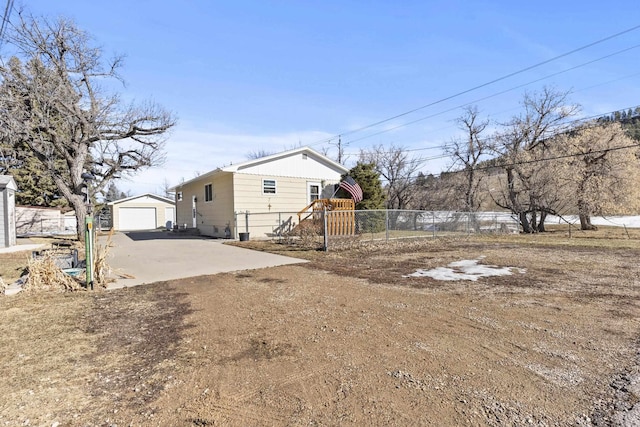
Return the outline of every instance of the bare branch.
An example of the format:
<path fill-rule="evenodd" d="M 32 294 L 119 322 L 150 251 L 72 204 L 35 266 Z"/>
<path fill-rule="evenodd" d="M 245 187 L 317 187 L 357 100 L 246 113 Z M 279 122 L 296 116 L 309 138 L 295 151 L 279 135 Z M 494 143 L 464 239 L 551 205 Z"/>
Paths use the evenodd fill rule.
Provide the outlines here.
<path fill-rule="evenodd" d="M 1 133 L 3 145 L 20 144 L 28 148 L 30 154 L 41 161 L 43 172 L 50 175 L 60 191 L 75 208 L 82 231 L 85 212 L 82 171 L 91 171 L 98 179 L 93 183 L 92 192 L 100 190 L 111 180 L 124 174 L 131 174 L 141 169 L 160 164 L 164 159 L 163 147 L 169 130 L 175 125 L 176 120 L 171 113 L 152 103 L 123 106 L 117 94 L 105 93 L 98 83 L 105 78 L 121 79 L 118 73 L 124 57 L 116 56 L 109 61 L 104 61 L 102 49 L 94 45 L 90 36 L 71 21 L 63 18 L 53 21 L 46 18 L 38 18 L 23 13 L 8 38 L 19 54 L 0 66 L 0 125 L 5 131 Z"/>

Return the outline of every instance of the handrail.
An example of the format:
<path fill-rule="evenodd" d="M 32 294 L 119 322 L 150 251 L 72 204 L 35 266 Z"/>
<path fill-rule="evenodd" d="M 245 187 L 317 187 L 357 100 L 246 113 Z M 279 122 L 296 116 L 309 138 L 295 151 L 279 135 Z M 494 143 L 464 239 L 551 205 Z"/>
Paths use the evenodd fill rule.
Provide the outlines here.
<path fill-rule="evenodd" d="M 316 199 L 302 210 L 298 213 L 299 223 L 308 218 L 315 213 L 322 211 L 326 208 L 328 210 L 354 210 L 355 206 L 352 199 Z M 308 214 L 303 218 L 301 217 L 305 214 Z M 310 213 L 308 210 L 312 209 Z"/>
<path fill-rule="evenodd" d="M 323 203 L 329 199 L 316 199 L 302 210 L 298 212 L 299 223 L 307 219 L 317 211 L 323 210 L 325 203 Z M 303 218 L 301 217 L 306 213 L 308 215 Z M 316 206 L 320 204 L 320 207 Z M 307 212 L 311 209 L 311 212 Z"/>

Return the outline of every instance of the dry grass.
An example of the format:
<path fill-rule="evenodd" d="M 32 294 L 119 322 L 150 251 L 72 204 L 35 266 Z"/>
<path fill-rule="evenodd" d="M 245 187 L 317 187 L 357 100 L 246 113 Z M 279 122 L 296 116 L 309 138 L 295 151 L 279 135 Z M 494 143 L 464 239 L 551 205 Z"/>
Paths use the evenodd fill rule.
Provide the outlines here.
<path fill-rule="evenodd" d="M 56 263 L 56 259 L 54 254 L 47 254 L 38 258 L 33 258 L 29 260 L 28 267 L 29 275 L 23 289 L 30 292 L 46 290 L 61 291 L 74 291 L 82 289 L 80 282 L 64 272 Z"/>
<path fill-rule="evenodd" d="M 387 242 L 384 238 L 372 240 L 369 235 L 360 235 L 352 237 L 329 239 L 329 252 L 380 250 L 386 250 L 391 253 L 401 248 L 403 252 L 454 242 L 499 243 L 540 246 L 560 246 L 581 248 L 632 249 L 640 249 L 640 229 L 601 226 L 598 230 L 590 231 L 581 231 L 574 226 L 562 225 L 552 225 L 547 227 L 547 232 L 532 234 L 508 234 L 494 233 L 472 234 L 468 235 L 464 234 L 441 236 L 434 239 L 431 235 L 419 237 L 404 236 L 400 239 L 391 239 Z M 319 251 L 320 245 L 304 245 L 295 241 L 254 240 L 245 242 L 231 242 L 227 244 L 315 261 L 324 254 Z"/>
<path fill-rule="evenodd" d="M 0 254 L 0 293 L 7 286 L 22 277 L 28 271 L 30 275 L 25 288 L 32 291 L 39 290 L 59 290 L 63 291 L 76 290 L 80 288 L 81 282 L 72 278 L 55 265 L 55 257 L 62 252 L 66 255 L 72 250 L 78 250 L 79 260 L 84 258 L 84 247 L 81 242 L 57 238 L 31 238 L 28 243 L 41 244 L 46 251 L 42 257 L 34 261 L 31 250 Z M 95 245 L 94 266 L 94 278 L 95 284 L 104 287 L 113 279 L 109 278 L 111 270 L 107 260 L 112 243 L 113 230 L 104 245 Z M 64 249 L 51 249 L 61 242 L 65 244 Z"/>
<path fill-rule="evenodd" d="M 16 252 L 0 254 L 0 277 L 7 285 L 12 283 L 21 277 L 27 267 L 28 261 L 31 255 L 31 251 Z"/>
<path fill-rule="evenodd" d="M 539 235 L 492 235 L 354 243 L 353 247 L 327 253 L 270 242 L 248 241 L 237 245 L 315 260 L 309 264 L 194 278 L 108 292 L 43 292 L 0 299 L 0 393 L 0 425 L 54 425 L 227 425 L 219 420 L 226 414 L 239 425 L 260 425 L 252 415 L 280 411 L 290 424 L 334 424 L 361 425 L 341 418 L 368 410 L 379 416 L 369 423 L 384 425 L 395 419 L 411 423 L 411 416 L 431 416 L 442 425 L 501 425 L 481 417 L 494 408 L 503 425 L 525 425 L 517 415 L 529 408 L 534 425 L 569 425 L 573 415 L 590 413 L 594 401 L 607 406 L 612 374 L 633 368 L 637 347 L 638 294 L 635 263 L 640 252 L 640 240 L 619 230 L 600 230 L 569 238 L 562 230 Z M 486 264 L 526 268 L 528 273 L 470 283 L 440 283 L 427 278 L 403 278 L 417 268 L 432 268 L 481 256 Z M 583 383 L 575 384 L 570 379 L 549 377 L 558 373 L 582 372 Z M 426 387 L 436 374 L 447 386 Z M 510 419 L 507 410 L 519 408 Z M 264 424 L 280 424 L 267 417 Z"/>
<path fill-rule="evenodd" d="M 111 230 L 108 234 L 107 240 L 104 245 L 95 245 L 94 270 L 94 279 L 96 284 L 100 286 L 106 287 L 109 282 L 114 280 L 110 277 L 111 269 L 106 260 L 112 246 L 112 237 L 115 230 Z"/>
<path fill-rule="evenodd" d="M 145 408 L 145 401 L 153 397 L 146 391 L 161 389 L 171 372 L 162 375 L 163 360 L 171 360 L 183 326 L 182 318 L 189 310 L 180 301 L 180 296 L 162 286 L 125 289 L 118 292 L 50 292 L 22 293 L 9 298 L 0 298 L 0 379 L 0 426 L 31 425 L 46 426 L 151 425 L 142 423 L 109 422 L 109 417 L 118 416 L 131 406 L 134 412 Z M 144 383 L 144 392 L 133 390 Z M 126 419 L 134 416 L 129 411 Z"/>

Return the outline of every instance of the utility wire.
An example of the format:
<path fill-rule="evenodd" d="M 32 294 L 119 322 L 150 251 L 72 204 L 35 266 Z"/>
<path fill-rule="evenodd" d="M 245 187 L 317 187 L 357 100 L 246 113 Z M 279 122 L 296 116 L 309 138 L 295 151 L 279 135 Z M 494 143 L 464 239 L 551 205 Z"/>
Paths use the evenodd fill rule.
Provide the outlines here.
<path fill-rule="evenodd" d="M 636 106 L 632 106 L 590 116 L 579 118 L 566 123 L 562 123 L 547 132 L 547 133 L 551 134 L 547 139 L 551 138 L 576 126 L 582 123 L 608 116 L 619 111 L 628 111 L 626 110 L 637 108 Z M 443 144 L 428 147 L 414 148 L 401 150 L 405 152 L 413 152 L 433 150 L 439 149 L 443 150 L 454 146 L 454 143 L 441 143 Z M 494 141 L 498 138 L 494 135 L 482 139 L 483 143 Z M 429 160 L 449 157 L 448 155 L 444 154 L 442 155 L 430 157 Z M 352 156 L 357 155 L 360 153 L 342 153 L 345 155 Z M 380 154 L 388 154 L 392 151 L 384 151 Z"/>
<path fill-rule="evenodd" d="M 575 153 L 555 156 L 536 159 L 517 161 L 509 163 L 503 163 L 494 165 L 477 167 L 473 168 L 474 171 L 478 171 L 494 169 L 498 169 L 511 166 L 516 166 L 543 162 L 590 155 L 633 148 L 640 148 L 640 143 L 635 143 L 629 145 L 614 147 L 598 150 L 591 151 L 586 153 Z M 466 169 L 460 169 L 451 171 L 441 172 L 437 174 L 424 174 L 421 176 L 426 176 L 431 175 L 435 177 L 440 177 L 443 173 L 446 174 L 463 173 L 469 171 Z M 402 178 L 403 180 L 410 179 L 416 179 L 422 175 L 413 175 Z M 429 160 L 448 157 L 449 156 L 440 156 L 434 157 L 427 159 Z M 388 181 L 384 179 L 380 179 L 383 181 Z"/>
<path fill-rule="evenodd" d="M 531 70 L 586 49 L 633 31 L 639 29 L 640 25 L 635 26 L 595 41 L 572 50 L 535 64 L 497 78 L 487 82 L 424 105 L 376 122 L 350 131 L 342 132 L 339 136 L 343 136 L 354 134 L 415 112 L 441 103 L 479 89 Z M 334 136 L 315 142 L 309 145 L 316 145 L 320 143 L 325 143 L 337 138 L 338 134 Z"/>
<path fill-rule="evenodd" d="M 14 0 L 7 0 L 7 2 L 4 13 L 3 17 L 2 22 L 0 25 L 0 47 L 1 47 L 4 40 L 4 34 L 6 30 L 13 7 Z"/>
<path fill-rule="evenodd" d="M 623 49 L 618 51 L 601 57 L 548 75 L 513 87 L 458 106 L 454 107 L 408 122 L 386 129 L 355 139 L 349 140 L 346 144 L 357 142 L 375 136 L 423 121 L 461 108 L 499 96 L 504 94 L 550 78 L 594 63 L 614 56 L 640 47 L 640 43 L 631 47 Z"/>

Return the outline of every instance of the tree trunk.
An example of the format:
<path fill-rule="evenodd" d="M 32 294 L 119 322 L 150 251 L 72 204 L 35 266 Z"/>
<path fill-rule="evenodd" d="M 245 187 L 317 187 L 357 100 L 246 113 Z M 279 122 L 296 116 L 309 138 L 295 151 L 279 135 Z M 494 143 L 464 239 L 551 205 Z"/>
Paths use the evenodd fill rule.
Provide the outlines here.
<path fill-rule="evenodd" d="M 532 233 L 532 230 L 529 221 L 525 212 L 520 212 L 519 215 L 520 222 L 524 233 Z"/>
<path fill-rule="evenodd" d="M 77 223 L 77 239 L 82 242 L 85 236 L 85 222 L 87 214 L 87 207 L 84 200 L 78 201 L 78 197 L 74 197 L 70 202 L 74 209 Z"/>
<path fill-rule="evenodd" d="M 578 199 L 578 207 L 579 217 L 581 225 L 581 230 L 587 231 L 590 230 L 597 230 L 597 227 L 591 224 L 590 210 L 587 203 L 582 199 Z"/>
<path fill-rule="evenodd" d="M 580 221 L 581 225 L 581 230 L 589 231 L 590 230 L 595 230 L 599 229 L 595 225 L 591 224 L 591 219 L 590 215 L 581 213 L 579 216 Z"/>
<path fill-rule="evenodd" d="M 474 173 L 472 168 L 467 167 L 467 171 L 468 175 L 467 180 L 465 194 L 465 199 L 466 209 L 469 213 L 475 210 L 474 196 L 473 191 L 473 187 Z"/>
<path fill-rule="evenodd" d="M 545 225 L 545 221 L 547 214 L 545 211 L 541 211 L 540 214 L 540 218 L 537 227 L 537 231 L 540 232 L 546 232 Z"/>
<path fill-rule="evenodd" d="M 530 224 L 531 232 L 533 233 L 537 232 L 538 227 L 537 220 L 537 214 L 535 210 L 531 213 L 531 217 Z"/>

